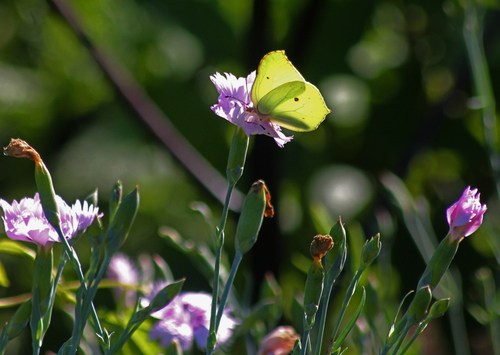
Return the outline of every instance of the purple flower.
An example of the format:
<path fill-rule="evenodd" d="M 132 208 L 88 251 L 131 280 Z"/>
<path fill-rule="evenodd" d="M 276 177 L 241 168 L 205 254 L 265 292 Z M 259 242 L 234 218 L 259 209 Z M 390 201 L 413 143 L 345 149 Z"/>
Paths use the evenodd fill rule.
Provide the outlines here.
<path fill-rule="evenodd" d="M 114 254 L 106 272 L 107 277 L 111 279 L 116 280 L 123 285 L 135 286 L 139 285 L 140 279 L 140 274 L 134 262 L 126 255 L 118 252 L 119 253 Z M 136 298 L 136 291 L 133 289 L 127 289 L 124 298 L 125 306 L 130 307 L 134 306 Z M 116 299 L 120 299 L 123 294 L 123 288 L 113 288 L 113 292 L 115 295 Z"/>
<path fill-rule="evenodd" d="M 54 242 L 59 242 L 59 238 L 57 232 L 50 224 L 44 214 L 38 193 L 36 193 L 34 198 L 24 198 L 18 203 L 15 199 L 11 205 L 6 201 L 0 198 L 0 205 L 4 211 L 4 215 L 3 219 L 7 235 L 11 239 L 32 242 L 48 250 Z M 56 195 L 56 201 L 58 206 L 61 222 L 61 228 L 67 239 L 71 239 L 76 235 L 78 231 L 83 230 L 90 226 L 95 218 L 98 214 L 98 208 L 88 204 L 85 200 L 82 206 L 79 200 L 71 207 L 59 196 Z"/>
<path fill-rule="evenodd" d="M 274 138 L 279 147 L 283 147 L 285 143 L 290 142 L 294 136 L 287 137 L 281 131 L 280 126 L 268 120 L 260 118 L 255 112 L 251 98 L 251 91 L 257 73 L 254 71 L 245 78 L 242 77 L 238 78 L 231 74 L 225 73 L 226 77 L 218 73 L 210 77 L 219 92 L 218 103 L 210 108 L 219 116 L 227 120 L 235 125 L 243 128 L 248 137 L 250 135 L 264 134 Z"/>
<path fill-rule="evenodd" d="M 153 340 L 159 339 L 161 346 L 167 348 L 173 339 L 177 339 L 184 351 L 191 349 L 194 339 L 199 349 L 204 350 L 206 347 L 206 342 L 209 330 L 210 315 L 212 296 L 205 293 L 184 293 L 177 296 L 174 300 L 161 310 L 151 315 L 162 320 L 154 325 L 150 332 L 150 338 Z M 227 310 L 225 310 L 221 320 L 217 336 L 217 344 L 226 345 L 237 322 L 229 316 Z"/>
<path fill-rule="evenodd" d="M 447 209 L 447 218 L 450 229 L 449 233 L 452 240 L 459 239 L 469 236 L 477 230 L 482 223 L 484 214 L 487 209 L 486 204 L 481 205 L 480 200 L 480 195 L 477 189 L 471 190 L 469 185 L 465 190 L 461 198 L 455 203 Z"/>

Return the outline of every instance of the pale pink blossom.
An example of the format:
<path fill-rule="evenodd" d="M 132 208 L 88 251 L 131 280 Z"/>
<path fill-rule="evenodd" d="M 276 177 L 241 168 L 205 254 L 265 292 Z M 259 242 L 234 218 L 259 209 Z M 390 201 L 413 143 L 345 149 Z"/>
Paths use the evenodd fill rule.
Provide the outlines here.
<path fill-rule="evenodd" d="M 216 87 L 219 93 L 218 104 L 211 106 L 211 108 L 217 115 L 242 128 L 248 136 L 251 135 L 263 134 L 274 138 L 279 147 L 283 147 L 285 143 L 290 142 L 294 136 L 287 137 L 283 134 L 280 126 L 268 120 L 261 118 L 254 112 L 253 105 L 251 98 L 251 91 L 256 75 L 255 71 L 245 77 L 236 78 L 233 74 L 225 73 L 225 76 L 217 73 L 210 77 L 211 80 Z"/>
<path fill-rule="evenodd" d="M 158 339 L 162 347 L 168 347 L 171 341 L 177 339 L 184 351 L 191 350 L 194 341 L 200 350 L 206 350 L 206 343 L 209 332 L 210 318 L 212 298 L 211 295 L 204 293 L 192 293 L 188 292 L 179 294 L 165 307 L 157 312 L 153 313 L 152 317 L 160 319 L 152 328 L 150 332 L 150 338 L 154 340 Z M 237 324 L 237 321 L 229 315 L 229 310 L 225 309 L 222 316 L 217 334 L 217 344 L 223 347 L 228 344 L 233 331 Z"/>
<path fill-rule="evenodd" d="M 46 249 L 50 248 L 54 242 L 60 242 L 59 237 L 56 231 L 49 222 L 45 216 L 38 192 L 33 198 L 25 197 L 19 202 L 14 200 L 11 206 L 6 200 L 0 199 L 0 206 L 4 211 L 3 219 L 7 236 L 11 239 L 16 240 L 32 242 Z M 59 211 L 62 232 L 68 240 L 76 236 L 78 232 L 84 230 L 91 225 L 98 213 L 98 207 L 91 206 L 84 200 L 83 206 L 78 199 L 75 204 L 70 207 L 60 196 L 56 195 L 56 201 Z"/>
<path fill-rule="evenodd" d="M 450 227 L 449 233 L 452 239 L 460 239 L 468 236 L 475 232 L 479 228 L 482 223 L 484 214 L 487 209 L 486 204 L 480 204 L 480 195 L 477 189 L 471 190 L 469 185 L 465 190 L 459 200 L 446 210 L 447 220 Z"/>

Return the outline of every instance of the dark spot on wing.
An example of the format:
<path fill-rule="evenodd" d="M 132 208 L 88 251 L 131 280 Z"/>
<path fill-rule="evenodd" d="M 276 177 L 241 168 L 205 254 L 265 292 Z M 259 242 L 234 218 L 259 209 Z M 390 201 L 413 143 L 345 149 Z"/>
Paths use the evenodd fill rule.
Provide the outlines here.
<path fill-rule="evenodd" d="M 265 78 L 268 80 L 271 78 L 268 76 Z"/>
<path fill-rule="evenodd" d="M 296 96 L 294 99 L 295 102 L 298 102 L 299 100 L 298 96 L 297 98 Z"/>

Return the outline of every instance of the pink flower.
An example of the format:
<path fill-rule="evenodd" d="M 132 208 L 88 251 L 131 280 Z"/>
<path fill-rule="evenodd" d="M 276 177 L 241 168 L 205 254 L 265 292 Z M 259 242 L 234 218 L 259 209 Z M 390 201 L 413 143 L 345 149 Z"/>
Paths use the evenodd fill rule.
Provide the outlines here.
<path fill-rule="evenodd" d="M 153 327 L 150 332 L 150 338 L 153 340 L 159 339 L 161 346 L 167 348 L 173 339 L 177 339 L 184 351 L 191 350 L 194 340 L 200 350 L 205 350 L 207 337 L 209 332 L 210 315 L 212 299 L 211 295 L 204 293 L 182 293 L 175 297 L 175 299 L 162 309 L 152 314 L 153 317 L 161 319 Z M 221 319 L 220 325 L 217 334 L 217 344 L 223 346 L 227 345 L 237 321 L 229 316 L 229 311 L 225 309 Z"/>
<path fill-rule="evenodd" d="M 450 229 L 449 233 L 452 240 L 459 239 L 469 236 L 477 230 L 482 223 L 484 214 L 487 209 L 486 204 L 481 205 L 480 200 L 480 195 L 477 189 L 471 190 L 469 185 L 465 190 L 461 198 L 455 203 L 447 209 L 447 218 Z"/>
<path fill-rule="evenodd" d="M 265 337 L 262 341 L 259 349 L 257 355 L 284 355 L 288 354 L 293 350 L 295 342 L 299 337 L 293 328 L 288 326 L 281 326 L 276 329 Z"/>
<path fill-rule="evenodd" d="M 134 286 L 139 285 L 140 279 L 140 275 L 136 265 L 127 255 L 117 252 L 112 258 L 106 273 L 107 277 L 113 280 L 116 280 L 123 285 Z M 112 288 L 116 299 L 120 300 L 125 291 L 124 301 L 126 307 L 133 307 L 136 301 L 136 291 L 133 289 Z"/>
<path fill-rule="evenodd" d="M 15 199 L 11 205 L 6 201 L 0 198 L 0 206 L 4 211 L 4 215 L 3 219 L 7 235 L 11 239 L 32 242 L 48 250 L 54 242 L 59 242 L 59 237 L 56 231 L 50 224 L 44 214 L 38 193 L 36 193 L 34 198 L 24 198 L 18 203 Z M 56 195 L 56 200 L 59 210 L 61 222 L 61 228 L 67 239 L 73 238 L 80 230 L 84 230 L 91 225 L 94 219 L 98 214 L 98 208 L 88 204 L 85 200 L 82 206 L 79 200 L 71 207 L 59 196 Z"/>
<path fill-rule="evenodd" d="M 225 73 L 225 78 L 222 74 L 217 73 L 210 77 L 219 92 L 218 104 L 211 106 L 214 113 L 235 125 L 243 128 L 247 136 L 261 134 L 267 135 L 274 138 L 279 147 L 283 147 L 285 143 L 290 142 L 294 136 L 287 137 L 283 134 L 280 126 L 268 120 L 260 118 L 253 110 L 253 104 L 251 100 L 251 91 L 257 73 L 254 71 L 245 78 L 241 77 L 237 78 L 232 74 Z"/>

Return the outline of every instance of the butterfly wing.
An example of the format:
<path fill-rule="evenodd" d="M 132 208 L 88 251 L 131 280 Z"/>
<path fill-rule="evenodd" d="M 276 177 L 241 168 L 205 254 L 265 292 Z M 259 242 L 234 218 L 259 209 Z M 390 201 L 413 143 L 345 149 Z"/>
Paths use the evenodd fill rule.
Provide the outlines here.
<path fill-rule="evenodd" d="M 330 111 L 327 107 L 321 94 L 315 86 L 305 81 L 303 91 L 297 95 L 290 99 L 281 101 L 270 110 L 268 119 L 282 127 L 289 129 L 293 131 L 302 132 L 311 131 L 316 129 Z M 281 87 L 272 91 L 269 95 L 278 94 Z"/>
<path fill-rule="evenodd" d="M 283 50 L 278 50 L 266 54 L 262 59 L 259 64 L 255 81 L 252 88 L 251 97 L 254 107 L 258 107 L 259 101 L 271 91 L 286 83 L 297 81 L 305 82 L 304 78 L 301 75 L 288 59 Z"/>
<path fill-rule="evenodd" d="M 274 89 L 269 92 L 258 101 L 257 107 L 258 113 L 265 116 L 269 114 L 277 107 L 283 104 L 289 100 L 292 100 L 301 94 L 306 90 L 306 83 L 302 81 L 291 81 L 283 84 Z"/>

